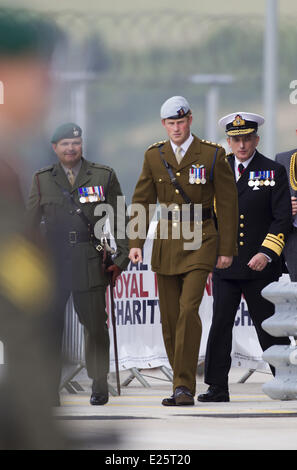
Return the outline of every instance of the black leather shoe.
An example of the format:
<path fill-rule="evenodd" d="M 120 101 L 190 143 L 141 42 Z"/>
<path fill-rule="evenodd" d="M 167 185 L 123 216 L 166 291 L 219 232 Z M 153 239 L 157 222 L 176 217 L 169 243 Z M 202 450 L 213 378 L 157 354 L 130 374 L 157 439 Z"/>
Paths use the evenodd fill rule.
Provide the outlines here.
<path fill-rule="evenodd" d="M 103 405 L 107 403 L 108 401 L 108 394 L 102 394 L 93 392 L 91 395 L 90 402 L 91 405 Z"/>
<path fill-rule="evenodd" d="M 174 392 L 174 393 L 171 397 L 163 399 L 162 404 L 164 406 L 185 406 L 194 405 L 194 398 L 190 391 L 185 387 L 181 386 L 183 387 L 177 387 Z"/>
<path fill-rule="evenodd" d="M 175 399 L 174 400 L 174 395 L 170 396 L 172 397 L 164 398 L 162 401 L 162 405 L 165 406 L 176 406 Z"/>
<path fill-rule="evenodd" d="M 211 385 L 208 389 L 208 391 L 204 394 L 199 394 L 197 400 L 200 402 L 229 402 L 230 400 L 229 394 L 228 390 L 215 385 Z"/>
<path fill-rule="evenodd" d="M 90 404 L 93 405 L 103 405 L 107 403 L 109 398 L 107 380 L 93 380 L 92 388 L 92 392 L 90 400 Z"/>

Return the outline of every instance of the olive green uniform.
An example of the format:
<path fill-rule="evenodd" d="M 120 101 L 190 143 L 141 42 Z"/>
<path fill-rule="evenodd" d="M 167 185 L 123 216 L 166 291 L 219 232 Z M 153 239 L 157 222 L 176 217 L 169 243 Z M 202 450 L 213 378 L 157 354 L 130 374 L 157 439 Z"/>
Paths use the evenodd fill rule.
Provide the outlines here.
<path fill-rule="evenodd" d="M 153 246 L 151 263 L 153 271 L 157 272 L 163 336 L 168 358 L 174 373 L 173 387 L 186 386 L 194 395 L 196 383 L 196 374 L 202 327 L 198 312 L 208 274 L 212 271 L 218 255 L 233 256 L 236 252 L 236 242 L 238 211 L 236 188 L 232 172 L 225 156 L 224 148 L 195 137 L 180 164 L 178 164 L 169 141 L 151 146 L 145 154 L 143 168 L 133 196 L 133 203 L 142 204 L 146 210 L 146 231 L 149 225 L 149 206 L 157 201 L 168 206 L 174 204 L 178 210 L 185 202 L 180 192 L 172 183 L 162 159 L 169 163 L 179 184 L 194 204 L 202 204 L 203 210 L 213 208 L 215 198 L 218 230 L 212 217 L 208 217 L 202 223 L 202 243 L 200 249 L 188 250 L 184 249 L 184 243 L 190 242 L 181 236 L 174 240 L 173 232 L 178 229 L 179 222 L 169 221 L 168 239 L 161 239 L 159 226 Z M 194 166 L 205 167 L 206 184 L 191 184 L 189 180 L 190 169 Z M 145 240 L 140 237 L 130 241 L 130 248 L 136 247 L 142 248 Z M 190 223 L 192 228 L 201 222 L 195 220 Z"/>
<path fill-rule="evenodd" d="M 102 269 L 102 255 L 98 252 L 90 241 L 89 230 L 85 221 L 76 211 L 65 191 L 72 195 L 76 205 L 81 209 L 93 226 L 101 220 L 94 214 L 94 210 L 100 209 L 100 204 L 109 204 L 114 212 L 114 234 L 117 246 L 117 255 L 113 262 L 124 270 L 128 263 L 128 244 L 125 234 L 126 218 L 124 205 L 117 215 L 118 201 L 117 197 L 122 195 L 121 189 L 115 173 L 111 168 L 82 159 L 82 164 L 78 175 L 73 186 L 71 186 L 60 163 L 50 166 L 35 173 L 29 198 L 27 210 L 28 223 L 36 227 L 43 220 L 45 224 L 46 238 L 56 263 L 58 280 L 57 299 L 57 308 L 52 312 L 53 318 L 55 349 L 56 353 L 60 356 L 64 321 L 65 306 L 70 294 L 73 295 L 74 306 L 80 321 L 85 326 L 85 340 L 86 364 L 89 377 L 104 381 L 109 369 L 109 335 L 106 321 L 107 317 L 105 309 L 105 294 L 109 279 Z M 105 201 L 81 203 L 80 199 L 79 188 L 101 186 L 105 196 Z"/>

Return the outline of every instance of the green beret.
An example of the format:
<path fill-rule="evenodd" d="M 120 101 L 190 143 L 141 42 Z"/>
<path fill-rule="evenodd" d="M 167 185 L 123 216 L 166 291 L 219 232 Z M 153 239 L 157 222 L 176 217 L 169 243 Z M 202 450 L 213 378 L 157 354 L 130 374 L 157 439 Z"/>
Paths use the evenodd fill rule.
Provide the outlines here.
<path fill-rule="evenodd" d="M 51 57 L 58 39 L 62 39 L 62 34 L 55 23 L 42 15 L 25 10 L 14 8 L 0 7 L 0 56 L 15 57 L 26 55 L 32 55 L 48 61 Z"/>
<path fill-rule="evenodd" d="M 82 130 L 79 126 L 74 123 L 67 123 L 58 127 L 55 131 L 50 142 L 55 143 L 63 139 L 70 139 L 83 136 L 82 135 Z"/>

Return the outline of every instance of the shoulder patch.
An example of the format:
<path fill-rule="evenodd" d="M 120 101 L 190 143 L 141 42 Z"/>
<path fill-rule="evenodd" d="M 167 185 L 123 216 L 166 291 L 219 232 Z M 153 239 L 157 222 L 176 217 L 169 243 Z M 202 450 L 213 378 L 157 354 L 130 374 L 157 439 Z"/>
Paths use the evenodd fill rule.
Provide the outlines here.
<path fill-rule="evenodd" d="M 51 171 L 53 169 L 54 165 L 53 164 L 51 165 L 38 170 L 36 173 L 39 173 L 37 174 L 42 173 L 47 171 Z"/>
<path fill-rule="evenodd" d="M 164 141 L 160 141 L 153 144 L 149 146 L 147 150 L 149 150 L 153 148 L 157 148 L 166 143 L 166 140 L 162 140 Z"/>
<path fill-rule="evenodd" d="M 202 142 L 206 144 L 220 148 L 222 148 L 222 145 L 221 145 L 217 143 L 212 142 L 207 140 L 201 139 L 201 143 Z"/>

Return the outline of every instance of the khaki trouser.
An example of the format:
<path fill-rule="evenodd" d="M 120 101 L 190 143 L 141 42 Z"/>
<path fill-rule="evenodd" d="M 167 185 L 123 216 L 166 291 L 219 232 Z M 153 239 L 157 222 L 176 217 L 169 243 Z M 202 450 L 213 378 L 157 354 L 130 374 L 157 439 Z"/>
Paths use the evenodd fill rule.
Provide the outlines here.
<path fill-rule="evenodd" d="M 196 378 L 198 358 L 202 329 L 202 324 L 198 312 L 203 295 L 205 286 L 209 272 L 206 270 L 196 269 L 189 272 L 177 275 L 165 275 L 157 274 L 163 337 L 168 358 L 173 371 L 173 391 L 177 387 L 182 386 L 186 386 L 194 396 L 196 388 Z"/>

